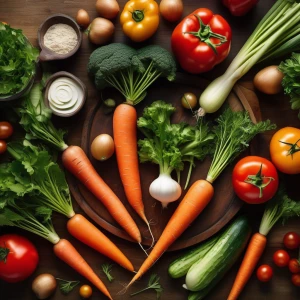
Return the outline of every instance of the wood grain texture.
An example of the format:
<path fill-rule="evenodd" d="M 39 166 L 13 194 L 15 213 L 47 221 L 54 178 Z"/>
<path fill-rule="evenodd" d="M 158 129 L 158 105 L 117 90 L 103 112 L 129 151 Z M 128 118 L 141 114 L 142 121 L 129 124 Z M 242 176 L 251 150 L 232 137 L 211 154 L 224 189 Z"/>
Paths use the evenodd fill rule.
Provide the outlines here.
<path fill-rule="evenodd" d="M 145 286 L 151 273 L 156 273 L 160 275 L 163 288 L 162 300 L 182 300 L 187 298 L 187 294 L 181 287 L 183 280 L 171 280 L 167 274 L 167 265 L 183 251 L 177 251 L 165 254 L 152 270 L 139 281 L 124 295 L 118 297 L 117 292 L 122 289 L 121 283 L 128 282 L 131 278 L 131 274 L 117 266 L 113 267 L 113 274 L 116 279 L 111 285 L 101 272 L 101 264 L 109 260 L 77 241 L 68 234 L 65 227 L 67 220 L 62 216 L 55 214 L 53 218 L 56 230 L 61 237 L 68 238 L 86 259 L 105 282 L 115 299 L 141 299 L 146 300 L 157 299 L 152 291 L 130 298 L 129 294 Z M 33 44 L 37 46 L 37 31 L 41 23 L 50 15 L 56 13 L 64 13 L 74 17 L 78 9 L 83 8 L 87 10 L 92 18 L 96 17 L 95 0 L 51 0 L 0 0 L 0 19 L 9 23 L 14 27 L 21 28 Z M 51 273 L 57 277 L 72 280 L 81 280 L 82 284 L 87 282 L 53 255 L 52 248 L 48 242 L 31 234 L 12 228 L 1 228 L 0 233 L 17 232 L 30 238 L 37 246 L 40 256 L 40 264 L 34 275 L 22 283 L 18 284 L 7 284 L 0 281 L 0 300 L 25 300 L 36 299 L 31 291 L 31 283 L 35 275 L 45 272 Z M 222 15 L 229 21 L 233 31 L 232 50 L 227 60 L 203 76 L 210 79 L 222 74 L 261 18 L 272 5 L 275 0 L 262 0 L 253 11 L 245 17 L 239 18 L 233 18 L 222 5 L 220 0 L 184 0 L 184 16 L 199 7 L 207 7 Z M 80 145 L 80 137 L 77 133 L 82 129 L 84 118 L 90 108 L 100 97 L 86 73 L 86 67 L 90 53 L 96 47 L 89 43 L 85 35 L 81 47 L 73 57 L 57 63 L 51 63 L 47 66 L 54 71 L 64 70 L 72 73 L 77 76 L 87 85 L 89 97 L 85 107 L 78 115 L 65 119 L 54 117 L 56 125 L 69 130 L 68 140 L 75 144 Z M 291 285 L 289 272 L 285 269 L 274 268 L 275 272 L 274 277 L 269 284 L 260 284 L 253 275 L 241 296 L 240 300 L 279 300 L 283 299 L 290 300 L 300 299 L 299 289 Z M 300 127 L 297 112 L 291 111 L 288 98 L 281 94 L 277 96 L 268 96 L 257 93 L 260 100 L 262 119 L 270 119 L 277 124 L 279 128 L 287 126 Z M 279 224 L 272 230 L 268 239 L 267 249 L 260 262 L 272 264 L 272 255 L 274 251 L 282 247 L 282 240 L 284 233 L 290 230 L 299 231 L 299 220 L 291 220 L 283 227 Z M 221 300 L 226 299 L 236 274 L 239 263 L 238 262 L 207 298 L 211 300 Z M 107 235 L 131 258 L 136 269 L 140 266 L 144 258 L 143 254 L 139 248 L 132 243 L 120 239 L 108 233 Z M 170 35 L 175 25 L 162 21 L 156 35 L 145 44 L 152 43 L 161 45 L 170 50 Z M 253 230 L 257 231 L 263 210 L 263 206 L 254 206 L 244 205 L 243 212 L 250 216 Z M 269 158 L 269 141 L 273 132 L 257 137 L 255 153 Z M 300 200 L 299 185 L 300 176 L 282 176 L 282 180 L 286 182 L 290 196 Z M 133 45 L 122 33 L 120 25 L 117 18 L 114 41 L 127 43 Z M 50 300 L 79 299 L 77 287 L 69 296 L 65 297 L 57 290 Z M 255 72 L 262 67 L 257 66 L 246 75 L 245 79 L 250 80 Z M 105 299 L 95 288 L 92 299 Z M 75 211 L 82 212 L 78 206 L 74 200 Z M 121 10 L 126 1 L 119 0 Z M 21 136 L 21 129 L 14 136 Z M 296 252 L 290 252 L 291 256 L 296 256 Z M 252 88 L 247 84 L 244 88 Z M 0 117 L 2 112 L 0 108 Z"/>

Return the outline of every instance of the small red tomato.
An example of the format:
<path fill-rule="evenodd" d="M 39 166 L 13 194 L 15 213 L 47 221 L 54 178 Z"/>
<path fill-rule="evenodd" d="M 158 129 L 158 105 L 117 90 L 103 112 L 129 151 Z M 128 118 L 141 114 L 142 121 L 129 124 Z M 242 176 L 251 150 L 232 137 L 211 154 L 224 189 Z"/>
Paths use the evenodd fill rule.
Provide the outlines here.
<path fill-rule="evenodd" d="M 292 277 L 292 282 L 295 286 L 300 287 L 300 274 L 293 274 Z"/>
<path fill-rule="evenodd" d="M 260 280 L 262 282 L 266 282 L 270 281 L 273 275 L 273 269 L 268 265 L 261 265 L 257 270 L 256 274 L 259 281 Z"/>
<path fill-rule="evenodd" d="M 5 141 L 4 140 L 0 140 L 0 154 L 4 153 L 7 149 L 7 145 Z"/>
<path fill-rule="evenodd" d="M 13 283 L 25 280 L 28 277 L 33 273 L 37 266 L 39 258 L 37 251 L 33 244 L 29 240 L 24 237 L 14 234 L 7 234 L 0 237 L 0 246 L 1 250 L 0 261 L 0 279 L 1 279 L 7 282 Z"/>
<path fill-rule="evenodd" d="M 275 194 L 278 188 L 278 175 L 276 169 L 272 163 L 268 160 L 264 158 L 256 156 L 249 156 L 240 160 L 235 166 L 232 175 L 232 181 L 234 190 L 238 197 L 242 200 L 250 204 L 258 204 L 263 203 L 271 199 Z"/>
<path fill-rule="evenodd" d="M 300 265 L 298 260 L 294 258 L 295 259 L 291 259 L 289 262 L 288 266 L 291 273 L 300 273 Z"/>
<path fill-rule="evenodd" d="M 286 233 L 283 239 L 283 242 L 286 248 L 291 249 L 297 249 L 300 245 L 300 239 L 299 235 L 295 232 L 289 232 L 287 233 Z"/>
<path fill-rule="evenodd" d="M 279 267 L 284 267 L 288 265 L 290 260 L 289 254 L 284 250 L 279 250 L 274 253 L 273 258 L 274 263 Z"/>
<path fill-rule="evenodd" d="M 11 136 L 13 132 L 13 128 L 11 124 L 8 122 L 2 121 L 4 122 L 0 122 L 0 139 L 6 139 Z"/>

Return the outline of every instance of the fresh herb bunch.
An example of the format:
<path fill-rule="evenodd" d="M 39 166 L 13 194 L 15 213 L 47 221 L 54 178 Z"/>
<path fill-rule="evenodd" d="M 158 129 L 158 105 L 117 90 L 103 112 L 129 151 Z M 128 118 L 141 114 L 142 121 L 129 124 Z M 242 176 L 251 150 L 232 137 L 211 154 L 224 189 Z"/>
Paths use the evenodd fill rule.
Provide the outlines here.
<path fill-rule="evenodd" d="M 251 121 L 248 111 L 242 111 L 234 112 L 228 107 L 219 117 L 217 120 L 217 124 L 213 130 L 215 137 L 214 141 L 215 145 L 215 150 L 212 163 L 208 172 L 206 180 L 212 183 L 216 180 L 223 170 L 244 150 L 249 146 L 249 142 L 259 133 L 260 133 L 277 128 L 275 124 L 271 124 L 270 120 L 265 121 L 255 124 Z"/>
<path fill-rule="evenodd" d="M 133 296 L 141 293 L 145 291 L 150 289 L 154 289 L 156 292 L 157 299 L 160 299 L 161 294 L 163 291 L 163 289 L 159 282 L 160 278 L 157 274 L 152 274 L 150 277 L 148 284 L 146 288 L 132 294 L 129 296 Z"/>
<path fill-rule="evenodd" d="M 102 264 L 101 267 L 103 272 L 106 276 L 110 283 L 111 282 L 112 282 L 114 278 L 111 274 L 112 266 L 114 265 L 106 263 L 104 264 Z"/>
<path fill-rule="evenodd" d="M 0 96 L 10 96 L 22 90 L 28 84 L 35 72 L 35 66 L 39 53 L 38 49 L 31 46 L 31 45 L 20 29 L 13 29 L 8 25 L 0 22 L 0 92 Z"/>
<path fill-rule="evenodd" d="M 80 282 L 81 281 L 69 281 L 59 278 L 55 278 L 57 279 L 60 291 L 65 295 L 69 294 Z"/>
<path fill-rule="evenodd" d="M 300 110 L 300 57 L 300 53 L 292 53 L 292 56 L 288 59 L 280 63 L 279 68 L 279 69 L 284 75 L 282 82 L 282 87 L 283 85 L 284 89 L 285 94 L 289 95 L 291 99 L 290 98 L 291 107 L 293 110 Z M 300 120 L 300 111 L 299 111 L 298 117 Z"/>

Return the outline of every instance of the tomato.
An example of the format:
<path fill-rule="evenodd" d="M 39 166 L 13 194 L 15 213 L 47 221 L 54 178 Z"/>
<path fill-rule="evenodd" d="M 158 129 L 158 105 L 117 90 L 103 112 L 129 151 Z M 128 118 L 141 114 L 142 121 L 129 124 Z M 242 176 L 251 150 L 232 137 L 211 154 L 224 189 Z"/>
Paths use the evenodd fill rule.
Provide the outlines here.
<path fill-rule="evenodd" d="M 0 140 L 0 154 L 4 153 L 7 149 L 7 145 L 5 141 L 4 140 Z"/>
<path fill-rule="evenodd" d="M 298 260 L 294 258 L 295 259 L 291 259 L 289 262 L 288 266 L 291 273 L 300 273 L 300 265 Z"/>
<path fill-rule="evenodd" d="M 11 136 L 13 132 L 13 128 L 11 124 L 8 122 L 0 122 L 0 139 L 6 139 Z"/>
<path fill-rule="evenodd" d="M 262 282 L 266 282 L 270 281 L 273 275 L 273 269 L 268 265 L 261 265 L 257 270 L 256 274 L 259 281 L 260 280 Z"/>
<path fill-rule="evenodd" d="M 291 249 L 297 249 L 300 245 L 300 239 L 299 235 L 295 232 L 289 232 L 287 233 L 286 233 L 283 239 L 283 242 L 286 248 Z"/>
<path fill-rule="evenodd" d="M 80 288 L 79 293 L 82 298 L 86 299 L 91 297 L 92 295 L 92 288 L 88 285 L 82 285 Z"/>
<path fill-rule="evenodd" d="M 0 236 L 0 276 L 0 278 L 5 281 L 13 283 L 25 280 L 27 278 L 33 273 L 37 266 L 39 258 L 37 251 L 35 247 L 29 240 L 24 237 L 14 234 L 8 234 Z"/>
<path fill-rule="evenodd" d="M 230 51 L 231 39 L 232 34 L 230 26 L 222 16 L 213 14 L 211 10 L 205 8 L 201 8 L 196 10 L 185 18 L 177 25 L 172 34 L 171 40 L 172 48 L 174 54 L 182 68 L 186 71 L 195 74 L 211 70 L 215 65 L 221 63 L 228 55 Z"/>
<path fill-rule="evenodd" d="M 300 173 L 300 129 L 292 127 L 286 127 L 277 131 L 273 136 L 270 143 L 270 151 L 271 159 L 274 164 L 278 170 L 284 173 L 289 174 L 296 174 Z"/>
<path fill-rule="evenodd" d="M 295 286 L 300 287 L 300 274 L 293 274 L 292 277 L 292 282 Z"/>
<path fill-rule="evenodd" d="M 181 101 L 182 106 L 187 109 L 192 109 L 196 107 L 198 103 L 198 99 L 195 94 L 191 93 L 192 92 L 187 92 L 182 96 Z"/>
<path fill-rule="evenodd" d="M 279 267 L 284 267 L 288 265 L 290 260 L 290 257 L 288 253 L 284 250 L 279 250 L 274 253 L 273 258 L 274 263 Z"/>
<path fill-rule="evenodd" d="M 244 201 L 251 204 L 258 204 L 263 203 L 271 199 L 275 194 L 278 188 L 278 175 L 276 169 L 272 163 L 268 160 L 264 158 L 256 156 L 249 156 L 242 159 L 235 165 L 232 176 L 232 181 L 234 190 L 238 197 Z"/>

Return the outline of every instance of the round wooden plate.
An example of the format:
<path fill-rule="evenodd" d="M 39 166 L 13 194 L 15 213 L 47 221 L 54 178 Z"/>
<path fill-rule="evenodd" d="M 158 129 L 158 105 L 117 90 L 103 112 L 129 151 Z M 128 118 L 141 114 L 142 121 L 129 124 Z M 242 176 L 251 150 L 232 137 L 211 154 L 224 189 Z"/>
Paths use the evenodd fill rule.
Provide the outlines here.
<path fill-rule="evenodd" d="M 215 194 L 211 202 L 194 222 L 172 246 L 170 250 L 182 249 L 203 241 L 213 235 L 229 222 L 242 206 L 242 202 L 235 197 L 231 183 L 231 176 L 232 166 L 229 166 L 214 184 Z M 90 144 L 96 136 L 102 133 L 112 134 L 112 114 L 105 114 L 103 106 L 99 100 L 87 114 L 81 137 L 81 146 L 87 154 L 98 173 L 119 197 L 126 207 L 138 225 L 143 237 L 143 244 L 151 245 L 151 238 L 146 226 L 129 205 L 124 193 L 119 175 L 115 156 L 104 162 L 95 161 L 90 153 Z M 177 109 L 173 117 L 172 122 L 183 121 L 196 124 L 190 111 L 182 108 L 179 100 L 184 92 L 192 92 L 199 96 L 209 82 L 199 77 L 178 73 L 176 81 L 172 83 L 162 80 L 158 82 L 149 89 L 146 99 L 137 106 L 138 116 L 141 116 L 144 108 L 155 100 L 163 100 L 173 104 Z M 150 184 L 158 175 L 158 166 L 148 163 L 140 164 L 141 179 L 146 216 L 151 223 L 151 227 L 156 240 L 158 239 L 166 224 L 176 208 L 180 200 L 170 204 L 167 209 L 162 209 L 161 204 L 152 198 L 148 191 Z M 108 231 L 119 237 L 132 241 L 125 231 L 114 221 L 100 201 L 93 196 L 89 191 L 72 176 L 68 174 L 68 180 L 72 194 L 81 207 L 95 222 Z M 245 109 L 249 111 L 252 121 L 256 122 L 260 120 L 260 112 L 257 98 L 254 92 L 250 89 L 241 85 L 237 85 L 226 101 L 234 111 Z M 191 178 L 190 183 L 198 179 L 205 179 L 211 160 L 207 158 L 204 162 L 197 162 Z M 182 173 L 181 185 L 185 182 L 187 170 Z M 215 119 L 216 115 L 211 115 L 207 118 Z"/>

